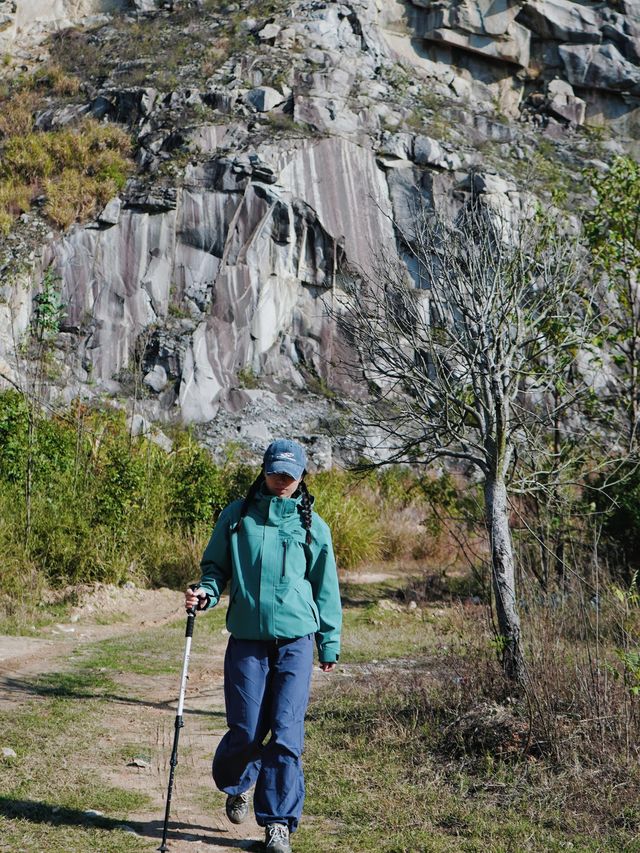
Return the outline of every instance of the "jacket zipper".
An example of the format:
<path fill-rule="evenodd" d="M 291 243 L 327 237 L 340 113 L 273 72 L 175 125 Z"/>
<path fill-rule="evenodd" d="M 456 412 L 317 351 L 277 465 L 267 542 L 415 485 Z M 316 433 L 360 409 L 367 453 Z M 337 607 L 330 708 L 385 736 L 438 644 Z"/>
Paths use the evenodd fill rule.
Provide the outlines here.
<path fill-rule="evenodd" d="M 286 566 L 287 544 L 286 539 L 283 543 L 283 555 L 282 570 L 281 579 L 284 580 L 286 575 Z"/>

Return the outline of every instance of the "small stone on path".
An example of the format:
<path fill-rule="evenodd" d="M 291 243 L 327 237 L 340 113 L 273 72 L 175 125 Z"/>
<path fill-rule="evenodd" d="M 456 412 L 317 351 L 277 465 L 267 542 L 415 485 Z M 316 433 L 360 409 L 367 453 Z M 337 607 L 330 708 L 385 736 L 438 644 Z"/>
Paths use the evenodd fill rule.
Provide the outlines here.
<path fill-rule="evenodd" d="M 116 830 L 117 829 L 130 834 L 138 835 L 138 834 L 134 828 L 125 824 L 121 824 L 116 826 Z"/>

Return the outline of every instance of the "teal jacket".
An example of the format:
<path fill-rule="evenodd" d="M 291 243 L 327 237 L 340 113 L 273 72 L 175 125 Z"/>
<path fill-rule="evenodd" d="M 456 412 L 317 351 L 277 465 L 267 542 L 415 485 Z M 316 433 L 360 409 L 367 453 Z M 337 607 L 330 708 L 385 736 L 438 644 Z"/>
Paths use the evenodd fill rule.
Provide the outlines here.
<path fill-rule="evenodd" d="M 311 544 L 306 545 L 306 535 L 298 509 L 299 498 L 279 498 L 260 492 L 252 502 L 238 530 L 242 500 L 236 501 L 225 508 L 218 519 L 201 561 L 202 578 L 199 585 L 211 596 L 210 606 L 216 605 L 226 586 L 230 582 L 227 628 L 237 639 L 264 640 L 292 638 L 315 634 L 320 662 L 336 662 L 340 652 L 341 606 L 336 566 L 329 527 L 316 513 L 312 513 Z"/>

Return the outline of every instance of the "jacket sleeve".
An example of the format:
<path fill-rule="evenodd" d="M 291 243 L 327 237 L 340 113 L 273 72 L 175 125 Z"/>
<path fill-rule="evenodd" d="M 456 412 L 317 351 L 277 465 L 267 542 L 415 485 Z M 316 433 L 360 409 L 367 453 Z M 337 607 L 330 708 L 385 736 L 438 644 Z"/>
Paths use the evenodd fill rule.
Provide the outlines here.
<path fill-rule="evenodd" d="M 336 564 L 329 527 L 319 519 L 321 523 L 319 540 L 313 549 L 313 560 L 308 570 L 308 579 L 312 587 L 313 597 L 319 612 L 320 627 L 316 634 L 316 640 L 320 662 L 331 663 L 338 660 L 340 651 L 340 639 L 342 623 L 342 611 Z"/>
<path fill-rule="evenodd" d="M 226 507 L 220 515 L 205 550 L 200 564 L 201 572 L 200 586 L 210 595 L 209 607 L 216 606 L 231 576 L 231 559 L 229 529 L 230 525 L 230 508 Z"/>

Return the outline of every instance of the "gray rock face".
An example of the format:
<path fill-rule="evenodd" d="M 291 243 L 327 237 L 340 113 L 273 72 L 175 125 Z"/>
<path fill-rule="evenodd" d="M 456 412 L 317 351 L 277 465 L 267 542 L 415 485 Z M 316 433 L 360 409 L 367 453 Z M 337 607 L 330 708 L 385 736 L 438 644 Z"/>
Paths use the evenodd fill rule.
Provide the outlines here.
<path fill-rule="evenodd" d="M 374 153 L 341 139 L 306 141 L 293 150 L 273 148 L 269 164 L 257 156 L 215 159 L 187 169 L 183 188 L 148 186 L 132 182 L 123 200 L 115 199 L 98 215 L 98 228 L 77 228 L 49 245 L 43 263 L 52 263 L 61 276 L 66 327 L 76 329 L 77 364 L 91 365 L 92 379 L 103 389 L 132 364 L 141 346 L 145 354 L 144 384 L 159 400 L 161 410 L 168 412 L 177 404 L 185 421 L 207 422 L 232 401 L 229 395 L 243 369 L 300 388 L 304 386 L 301 369 L 328 378 L 327 349 L 333 330 L 322 304 L 335 286 L 337 271 L 347 261 L 364 269 L 370 268 L 374 251 L 395 252 L 389 192 L 382 172 L 376 166 Z M 159 333 L 180 312 L 187 313 L 178 334 Z"/>
<path fill-rule="evenodd" d="M 477 0 L 470 2 L 463 1 L 458 3 L 424 3 L 414 4 L 419 7 L 414 16 L 414 25 L 418 36 L 432 42 L 442 42 L 452 47 L 461 48 L 484 56 L 527 67 L 530 54 L 530 31 L 516 21 L 520 3 L 507 0 Z"/>
<path fill-rule="evenodd" d="M 106 205 L 97 218 L 99 223 L 106 225 L 116 225 L 119 221 L 121 206 L 121 200 L 118 198 L 114 198 Z"/>
<path fill-rule="evenodd" d="M 563 69 L 569 82 L 575 87 L 601 89 L 612 91 L 627 92 L 633 95 L 640 95 L 640 67 L 624 58 L 617 46 L 611 43 L 599 45 L 561 45 L 558 50 Z"/>
<path fill-rule="evenodd" d="M 621 6 L 615 3 L 588 4 L 571 0 L 408 0 L 385 10 L 388 44 L 406 59 L 443 80 L 462 95 L 466 87 L 468 96 L 477 99 L 499 99 L 502 111 L 515 116 L 523 95 L 533 90 L 544 94 L 544 86 L 557 76 L 572 86 L 577 102 L 554 98 L 548 114 L 563 122 L 576 125 L 587 121 L 600 122 L 598 110 L 592 110 L 589 94 L 595 89 L 606 93 L 613 104 L 617 96 L 637 98 L 640 91 L 640 8 L 636 2 Z M 617 126 L 622 132 L 633 132 L 639 104 L 621 104 L 617 111 L 609 105 L 609 120 L 620 117 Z M 394 27 L 399 20 L 410 32 L 402 37 Z M 505 75 L 511 76 L 511 86 L 505 87 Z M 454 70 L 454 80 L 447 80 L 446 73 Z"/>
<path fill-rule="evenodd" d="M 0 292 L 0 374 L 17 377 L 16 344 L 28 328 L 35 284 L 49 263 L 60 276 L 65 315 L 56 357 L 61 376 L 58 398 L 126 393 L 127 378 L 135 373 L 144 392 L 133 428 L 147 432 L 150 422 L 178 417 L 196 424 L 211 445 L 238 438 L 257 449 L 280 432 L 310 436 L 331 418 L 331 403 L 321 392 L 344 388 L 346 381 L 334 366 L 346 351 L 329 313 L 338 288 L 357 288 L 358 274 L 374 272 L 378 259 L 409 258 L 418 214 L 434 210 L 453 214 L 471 191 L 505 224 L 530 210 L 531 198 L 510 178 L 483 164 L 483 145 L 506 157 L 516 148 L 520 162 L 530 157 L 541 131 L 562 137 L 587 120 L 613 116 L 616 127 L 633 128 L 638 105 L 638 11 L 558 0 L 420 0 L 396 6 L 363 0 L 348 4 L 293 0 L 291 14 L 245 19 L 239 29 L 245 47 L 196 85 L 191 79 L 167 93 L 149 84 L 119 87 L 117 77 L 91 89 L 82 103 L 49 104 L 35 119 L 41 130 L 69 126 L 88 113 L 98 120 L 125 123 L 137 141 L 137 175 L 88 223 L 40 242 L 26 239 L 18 274 L 3 279 Z M 59 26 L 64 17 L 107 11 L 118 3 L 61 0 L 49 6 L 30 4 L 37 26 Z M 318 441 L 317 466 L 331 459 L 331 447 Z M 139 0 L 140 21 L 150 20 L 152 0 Z M 496 114 L 496 104 L 508 116 L 526 119 L 517 125 Z M 35 212 L 19 224 L 27 232 Z M 172 14 L 158 14 L 171 27 Z"/>
<path fill-rule="evenodd" d="M 0 52 L 4 55 L 12 55 L 16 49 L 28 51 L 43 41 L 53 30 L 64 29 L 82 21 L 98 21 L 100 15 L 127 8 L 130 0 L 46 0 L 3 0 L 0 4 Z"/>
<path fill-rule="evenodd" d="M 246 101 L 250 104 L 259 112 L 268 112 L 283 102 L 285 98 L 282 93 L 271 87 L 264 86 L 251 89 L 246 96 Z"/>

